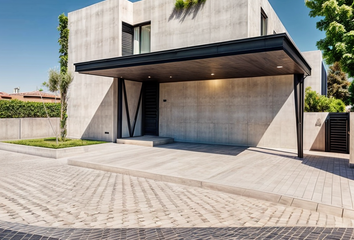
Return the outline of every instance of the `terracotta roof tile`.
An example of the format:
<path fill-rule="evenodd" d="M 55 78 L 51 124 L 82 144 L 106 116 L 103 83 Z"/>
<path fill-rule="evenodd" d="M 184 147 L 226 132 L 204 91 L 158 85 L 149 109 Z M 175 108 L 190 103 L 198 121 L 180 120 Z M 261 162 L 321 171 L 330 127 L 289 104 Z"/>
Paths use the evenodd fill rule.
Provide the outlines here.
<path fill-rule="evenodd" d="M 40 96 L 48 98 L 55 98 L 59 99 L 60 97 L 53 94 L 43 92 L 39 91 L 34 91 L 30 92 L 18 93 L 10 94 L 10 96 L 14 95 L 21 96 L 33 96 L 35 97 Z"/>

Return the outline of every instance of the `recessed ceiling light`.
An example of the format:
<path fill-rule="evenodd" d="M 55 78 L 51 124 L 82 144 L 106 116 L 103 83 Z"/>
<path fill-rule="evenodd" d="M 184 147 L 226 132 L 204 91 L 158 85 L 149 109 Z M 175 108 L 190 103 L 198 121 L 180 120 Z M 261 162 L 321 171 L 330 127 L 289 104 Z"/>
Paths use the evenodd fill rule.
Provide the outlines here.
<path fill-rule="evenodd" d="M 151 78 L 151 76 L 148 76 L 148 78 Z"/>
<path fill-rule="evenodd" d="M 216 74 L 212 73 L 210 74 L 213 76 Z"/>
<path fill-rule="evenodd" d="M 169 77 L 172 79 L 172 76 Z"/>
<path fill-rule="evenodd" d="M 277 66 L 278 69 L 282 69 L 284 67 L 282 66 Z"/>

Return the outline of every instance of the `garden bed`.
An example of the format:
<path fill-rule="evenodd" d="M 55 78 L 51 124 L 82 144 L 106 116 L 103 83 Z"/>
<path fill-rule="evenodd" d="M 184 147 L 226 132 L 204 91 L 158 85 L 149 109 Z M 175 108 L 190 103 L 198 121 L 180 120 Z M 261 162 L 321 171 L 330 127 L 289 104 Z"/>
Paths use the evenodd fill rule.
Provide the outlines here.
<path fill-rule="evenodd" d="M 105 143 L 107 142 L 99 141 L 88 140 L 74 139 L 68 139 L 62 142 L 58 140 L 58 145 L 56 142 L 56 138 L 44 138 L 40 139 L 36 139 L 22 140 L 8 141 L 4 141 L 4 143 L 8 143 L 22 145 L 47 148 L 55 149 L 59 149 L 73 147 L 85 146 Z"/>

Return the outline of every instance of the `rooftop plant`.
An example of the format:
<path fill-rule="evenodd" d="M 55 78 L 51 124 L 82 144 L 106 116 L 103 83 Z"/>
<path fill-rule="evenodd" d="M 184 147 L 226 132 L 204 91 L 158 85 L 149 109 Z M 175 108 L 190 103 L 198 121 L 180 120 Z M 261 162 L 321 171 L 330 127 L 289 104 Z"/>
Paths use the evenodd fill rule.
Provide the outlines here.
<path fill-rule="evenodd" d="M 176 0 L 175 4 L 175 8 L 178 10 L 186 9 L 190 8 L 195 5 L 204 3 L 207 1 L 205 0 Z"/>

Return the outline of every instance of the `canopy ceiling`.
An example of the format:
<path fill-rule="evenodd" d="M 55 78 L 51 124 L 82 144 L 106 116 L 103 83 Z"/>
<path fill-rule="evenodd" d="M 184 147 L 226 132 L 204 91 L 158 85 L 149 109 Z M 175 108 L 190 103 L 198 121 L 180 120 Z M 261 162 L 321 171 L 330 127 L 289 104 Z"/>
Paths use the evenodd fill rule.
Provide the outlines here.
<path fill-rule="evenodd" d="M 220 79 L 252 77 L 297 74 L 311 75 L 311 68 L 294 44 L 290 39 L 286 33 L 266 36 L 210 44 L 156 52 L 106 59 L 77 63 L 75 65 L 76 72 L 92 75 L 127 79 L 137 81 L 148 81 L 169 82 Z"/>

